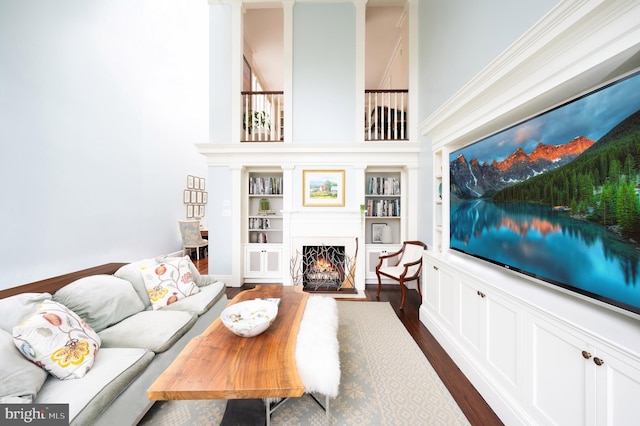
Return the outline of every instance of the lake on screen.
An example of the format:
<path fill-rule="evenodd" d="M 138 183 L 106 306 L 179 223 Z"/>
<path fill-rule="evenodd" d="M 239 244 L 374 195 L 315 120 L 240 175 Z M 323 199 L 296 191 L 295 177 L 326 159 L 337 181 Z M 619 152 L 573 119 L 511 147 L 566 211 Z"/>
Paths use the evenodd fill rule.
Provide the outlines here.
<path fill-rule="evenodd" d="M 614 234 L 599 225 L 571 218 L 567 213 L 554 211 L 551 207 L 521 203 L 505 203 L 497 204 L 487 200 L 473 200 L 451 205 L 451 247 L 529 272 L 543 279 L 565 284 L 640 308 L 640 253 L 633 245 L 617 240 Z"/>

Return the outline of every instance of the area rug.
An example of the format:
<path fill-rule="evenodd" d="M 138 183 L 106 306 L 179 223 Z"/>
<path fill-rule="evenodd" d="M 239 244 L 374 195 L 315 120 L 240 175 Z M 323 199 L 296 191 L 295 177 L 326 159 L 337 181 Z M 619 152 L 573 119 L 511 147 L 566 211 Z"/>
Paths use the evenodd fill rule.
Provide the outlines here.
<path fill-rule="evenodd" d="M 338 335 L 340 346 L 341 380 L 339 396 L 330 401 L 331 425 L 469 425 L 468 421 L 420 349 L 397 317 L 388 302 L 339 301 L 339 330 Z M 156 403 L 139 425 L 219 425 L 227 403 L 220 400 L 206 401 L 165 401 Z M 271 425 L 326 425 L 326 415 L 309 396 L 290 399 L 272 414 Z M 324 401 L 324 396 L 318 396 L 319 401 Z"/>

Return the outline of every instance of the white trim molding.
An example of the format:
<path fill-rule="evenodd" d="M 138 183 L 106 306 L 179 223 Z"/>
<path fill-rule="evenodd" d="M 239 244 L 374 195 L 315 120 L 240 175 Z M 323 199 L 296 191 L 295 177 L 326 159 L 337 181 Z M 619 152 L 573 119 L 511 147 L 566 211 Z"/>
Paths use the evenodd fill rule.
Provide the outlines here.
<path fill-rule="evenodd" d="M 461 147 L 550 108 L 625 73 L 640 65 L 640 3 L 636 0 L 565 0 L 559 4 L 438 109 L 422 122 L 419 127 L 420 134 L 431 137 L 434 149 L 447 145 L 452 149 Z"/>

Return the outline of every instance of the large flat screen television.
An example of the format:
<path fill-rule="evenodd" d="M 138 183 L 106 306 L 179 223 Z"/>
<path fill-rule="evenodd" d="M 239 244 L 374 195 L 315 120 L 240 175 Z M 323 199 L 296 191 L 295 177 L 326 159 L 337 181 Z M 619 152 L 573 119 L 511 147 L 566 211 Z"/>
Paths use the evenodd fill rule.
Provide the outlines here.
<path fill-rule="evenodd" d="M 584 298 L 609 305 L 638 317 L 640 311 L 640 69 L 631 74 L 451 153 L 450 158 L 450 245 L 453 249 L 579 294 Z"/>

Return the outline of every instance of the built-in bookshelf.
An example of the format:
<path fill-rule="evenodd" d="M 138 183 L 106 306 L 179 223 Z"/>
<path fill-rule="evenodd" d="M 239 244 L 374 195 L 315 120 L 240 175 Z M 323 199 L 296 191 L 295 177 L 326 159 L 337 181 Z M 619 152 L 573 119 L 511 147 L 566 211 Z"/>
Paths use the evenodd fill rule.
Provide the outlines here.
<path fill-rule="evenodd" d="M 433 157 L 433 173 L 434 177 L 433 184 L 434 185 L 433 192 L 433 240 L 435 250 L 441 251 L 448 246 L 448 230 L 447 223 L 444 219 L 448 212 L 448 191 L 443 191 L 444 187 L 448 185 L 448 156 L 446 150 L 442 149 L 434 152 Z"/>
<path fill-rule="evenodd" d="M 264 244 L 269 243 L 282 243 L 282 215 L 283 179 L 282 174 L 263 172 L 257 173 L 249 173 L 248 186 L 248 210 L 247 221 L 248 243 Z"/>
<path fill-rule="evenodd" d="M 399 244 L 402 240 L 402 174 L 400 170 L 389 170 L 383 171 L 372 170 L 365 173 L 365 195 L 364 214 L 366 219 L 365 238 L 367 244 Z"/>

